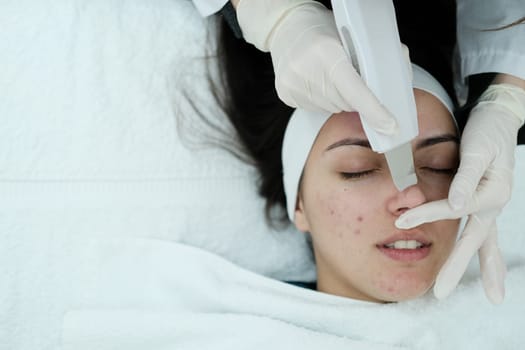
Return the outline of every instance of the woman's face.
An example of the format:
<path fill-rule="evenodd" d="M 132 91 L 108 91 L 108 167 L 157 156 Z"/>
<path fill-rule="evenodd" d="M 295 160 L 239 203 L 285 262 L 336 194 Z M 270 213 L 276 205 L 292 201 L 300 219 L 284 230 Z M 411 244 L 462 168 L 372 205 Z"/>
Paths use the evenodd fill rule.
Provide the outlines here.
<path fill-rule="evenodd" d="M 333 115 L 322 128 L 311 150 L 304 169 L 295 216 L 295 223 L 298 229 L 311 233 L 318 274 L 318 291 L 352 298 L 378 302 L 407 300 L 422 295 L 431 287 L 440 268 L 453 248 L 460 220 L 447 220 L 424 224 L 410 230 L 399 230 L 393 223 L 405 211 L 426 202 L 446 198 L 452 178 L 459 164 L 457 133 L 449 112 L 434 96 L 420 90 L 414 90 L 418 114 L 419 135 L 412 143 L 413 154 L 418 183 L 400 192 L 394 185 L 384 156 L 371 151 L 357 112 L 345 112 Z"/>

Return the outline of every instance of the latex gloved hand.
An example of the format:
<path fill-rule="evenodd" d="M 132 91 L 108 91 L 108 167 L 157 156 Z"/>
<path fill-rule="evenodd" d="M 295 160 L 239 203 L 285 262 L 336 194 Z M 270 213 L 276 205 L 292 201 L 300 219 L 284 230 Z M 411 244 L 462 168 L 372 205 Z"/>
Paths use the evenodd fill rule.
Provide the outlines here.
<path fill-rule="evenodd" d="M 355 70 L 340 41 L 333 13 L 316 1 L 300 0 L 241 0 L 237 6 L 237 17 L 245 40 L 253 44 L 259 49 L 271 53 L 276 79 L 276 89 L 281 100 L 291 106 L 311 110 L 333 112 L 357 110 L 374 130 L 388 134 L 395 132 L 396 124 L 394 117 L 382 106 Z M 409 61 L 407 54 L 407 66 Z"/>
<path fill-rule="evenodd" d="M 460 165 L 451 185 L 448 199 L 427 203 L 404 213 L 396 222 L 396 227 L 404 229 L 414 227 L 426 222 L 463 217 L 470 214 L 463 232 L 451 255 L 438 274 L 433 293 L 439 298 L 444 298 L 455 288 L 473 255 L 478 251 L 483 284 L 487 297 L 494 303 L 502 302 L 504 295 L 504 281 L 506 269 L 497 244 L 497 235 L 496 218 L 510 198 L 514 165 L 514 156 L 519 128 L 524 124 L 525 114 L 525 89 L 509 84 L 497 84 L 489 87 L 481 96 L 476 107 L 472 110 L 461 139 L 460 154 Z"/>

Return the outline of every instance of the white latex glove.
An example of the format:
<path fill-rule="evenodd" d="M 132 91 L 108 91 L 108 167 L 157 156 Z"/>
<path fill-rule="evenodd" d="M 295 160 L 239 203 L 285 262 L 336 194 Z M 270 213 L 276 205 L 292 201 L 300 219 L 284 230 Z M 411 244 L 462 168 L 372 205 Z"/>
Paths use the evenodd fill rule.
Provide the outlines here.
<path fill-rule="evenodd" d="M 448 199 L 427 203 L 404 213 L 395 223 L 398 228 L 406 229 L 414 227 L 426 222 L 463 217 L 470 214 L 464 230 L 451 255 L 439 273 L 434 288 L 435 297 L 443 298 L 452 292 L 464 273 L 471 258 L 478 251 L 484 289 L 488 298 L 494 303 L 502 302 L 504 295 L 505 266 L 497 244 L 497 235 L 496 218 L 510 198 L 514 165 L 514 157 L 518 130 L 525 122 L 525 90 L 510 84 L 497 84 L 489 87 L 482 95 L 476 107 L 472 110 L 461 140 L 459 169 L 452 182 Z"/>
<path fill-rule="evenodd" d="M 245 40 L 253 44 L 259 49 L 271 53 L 276 79 L 276 89 L 281 100 L 292 107 L 298 107 L 309 110 L 323 111 L 332 113 L 357 110 L 374 130 L 388 134 L 396 131 L 396 120 L 380 103 L 361 78 L 353 66 L 340 41 L 333 13 L 316 1 L 302 0 L 241 0 L 237 6 L 237 17 Z"/>

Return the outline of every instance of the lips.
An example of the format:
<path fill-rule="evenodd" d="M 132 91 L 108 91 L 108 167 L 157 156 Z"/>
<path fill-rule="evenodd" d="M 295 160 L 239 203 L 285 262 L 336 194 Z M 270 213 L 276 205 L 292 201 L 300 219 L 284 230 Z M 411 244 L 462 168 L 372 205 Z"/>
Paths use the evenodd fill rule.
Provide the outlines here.
<path fill-rule="evenodd" d="M 377 244 L 379 246 L 387 246 L 396 242 L 397 241 L 409 241 L 414 240 L 418 242 L 422 243 L 422 245 L 430 245 L 431 241 L 420 231 L 407 231 L 405 232 L 393 235 L 387 239 Z"/>
<path fill-rule="evenodd" d="M 422 232 L 418 231 L 408 231 L 403 233 L 394 235 L 376 245 L 377 248 L 385 255 L 391 259 L 404 262 L 411 262 L 421 260 L 428 256 L 431 250 L 432 242 L 426 238 Z"/>

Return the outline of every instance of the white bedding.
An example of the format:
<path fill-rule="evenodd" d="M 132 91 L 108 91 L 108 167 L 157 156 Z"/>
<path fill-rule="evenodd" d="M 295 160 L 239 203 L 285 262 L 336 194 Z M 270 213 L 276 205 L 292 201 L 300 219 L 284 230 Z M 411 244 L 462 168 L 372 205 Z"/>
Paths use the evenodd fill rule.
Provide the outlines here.
<path fill-rule="evenodd" d="M 45 216 L 16 224 L 18 229 L 41 234 L 51 229 L 55 234 L 154 237 L 188 243 L 217 253 L 243 266 L 272 277 L 314 278 L 313 265 L 303 235 L 291 229 L 281 232 L 271 229 L 261 220 L 264 202 L 256 193 L 254 169 L 218 147 L 195 147 L 205 139 L 196 134 L 188 140 L 179 138 L 178 126 L 182 124 L 181 131 L 200 129 L 206 136 L 208 131 L 181 94 L 185 90 L 209 117 L 224 118 L 210 96 L 205 73 L 207 22 L 201 18 L 189 0 L 42 0 L 2 1 L 0 16 L 0 119 L 0 206 Z M 268 248 L 266 258 L 253 259 L 250 251 L 252 242 L 243 239 L 247 235 Z M 282 266 L 274 266 L 274 258 L 284 262 Z M 13 229 L 0 228 L 4 233 Z"/>
<path fill-rule="evenodd" d="M 203 66 L 205 24 L 188 0 L 3 0 L 0 12 L 0 116 L 2 123 L 0 129 L 0 350 L 60 350 L 63 319 L 72 342 L 82 342 L 79 325 L 95 316 L 101 326 L 114 319 L 124 319 L 118 312 L 100 318 L 98 312 L 112 312 L 121 305 L 140 318 L 128 317 L 129 324 L 121 329 L 124 335 L 137 328 L 138 322 L 154 322 L 180 316 L 167 311 L 164 301 L 171 302 L 180 281 L 163 268 L 155 275 L 155 269 L 162 265 L 170 266 L 179 241 L 212 252 L 249 270 L 278 279 L 311 280 L 315 277 L 312 259 L 303 235 L 291 229 L 281 232 L 268 228 L 263 219 L 263 200 L 256 195 L 254 170 L 222 150 L 187 148 L 177 134 L 177 118 L 183 115 L 193 122 L 198 119 L 180 97 L 180 89 L 191 83 L 191 93 L 208 112 L 219 114 L 206 91 Z M 480 288 L 473 288 L 474 297 L 485 311 L 504 313 L 515 307 L 521 311 L 519 274 L 525 243 L 525 216 L 521 213 L 525 205 L 525 147 L 518 150 L 515 191 L 512 201 L 499 219 L 501 244 L 512 270 L 509 277 L 519 285 L 508 285 L 508 298 L 503 307 L 493 308 L 483 299 Z M 292 339 L 319 345 L 327 340 L 312 328 L 306 337 L 303 327 L 292 322 L 277 323 L 247 315 L 247 324 L 258 324 L 257 330 L 289 334 Z M 92 283 L 96 276 L 113 276 L 112 272 L 124 273 L 124 284 L 107 287 L 116 281 Z M 144 333 L 135 332 L 134 336 L 151 340 L 156 329 L 144 327 Z M 471 286 L 476 285 L 477 271 L 474 267 L 464 282 Z M 171 327 L 157 330 L 162 334 L 172 346 Z M 335 348 L 348 344 L 336 337 L 328 342 Z M 240 318 L 215 315 L 225 325 Z M 196 326 L 204 315 L 188 310 Z M 116 256 L 126 266 L 115 266 L 110 258 Z M 239 310 L 229 303 L 226 308 L 236 315 Z M 520 332 L 509 341 L 522 340 Z M 313 293 L 300 289 L 300 295 Z"/>
<path fill-rule="evenodd" d="M 446 301 L 437 301 L 432 295 L 410 302 L 384 305 L 357 301 L 316 292 L 269 279 L 240 268 L 213 254 L 194 248 L 174 243 L 141 239 L 109 239 L 86 243 L 87 250 L 72 259 L 93 273 L 85 278 L 72 280 L 82 292 L 64 318 L 62 338 L 64 350 L 167 349 L 187 350 L 302 349 L 440 349 L 519 349 L 524 343 L 523 325 L 525 286 L 525 258 L 510 265 L 507 280 L 508 293 L 504 305 L 493 306 L 485 298 L 478 279 L 464 283 Z"/>

